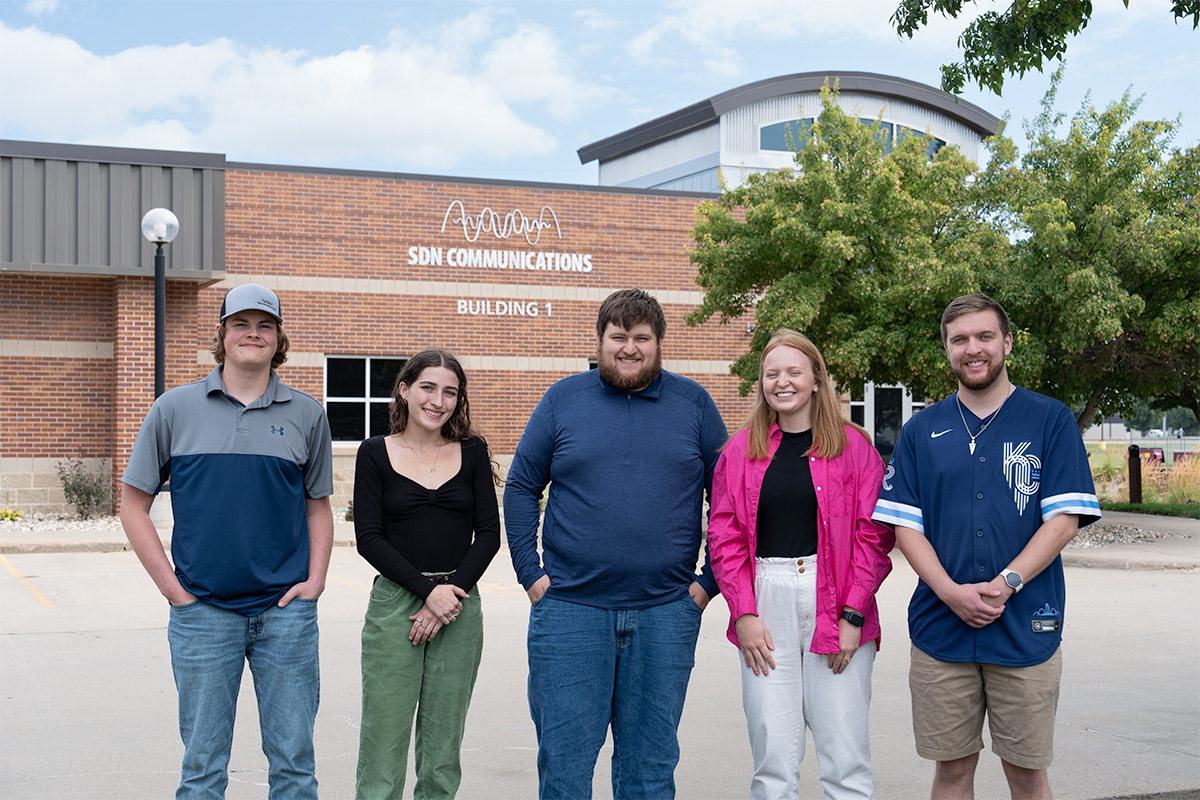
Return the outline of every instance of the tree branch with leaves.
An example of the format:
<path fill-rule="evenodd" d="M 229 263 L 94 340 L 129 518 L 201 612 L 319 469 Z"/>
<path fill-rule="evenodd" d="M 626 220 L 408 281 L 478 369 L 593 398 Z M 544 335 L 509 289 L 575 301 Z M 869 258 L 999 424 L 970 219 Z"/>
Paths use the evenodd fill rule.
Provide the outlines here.
<path fill-rule="evenodd" d="M 963 54 L 963 61 L 942 66 L 942 90 L 958 95 L 968 80 L 1000 96 L 1006 76 L 1022 76 L 1034 69 L 1041 72 L 1047 62 L 1062 58 L 1067 49 L 1068 41 L 1087 26 L 1093 14 L 1093 3 L 1089 0 L 1015 0 L 1005 11 L 985 11 L 968 25 L 959 37 L 958 44 Z M 911 39 L 918 30 L 927 25 L 930 12 L 957 19 L 968 0 L 902 0 L 890 20 L 899 34 Z M 1174 0 L 1171 11 L 1176 21 L 1191 17 L 1194 30 L 1200 23 L 1200 0 Z M 1127 8 L 1130 0 L 1123 0 Z"/>

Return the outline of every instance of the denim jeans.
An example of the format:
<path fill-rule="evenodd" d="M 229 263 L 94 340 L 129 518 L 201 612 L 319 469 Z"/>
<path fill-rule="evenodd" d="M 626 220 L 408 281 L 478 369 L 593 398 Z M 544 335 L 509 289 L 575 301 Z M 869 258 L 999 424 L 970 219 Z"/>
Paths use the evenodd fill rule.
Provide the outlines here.
<path fill-rule="evenodd" d="M 529 702 L 538 737 L 539 798 L 591 799 L 594 767 L 610 724 L 613 736 L 612 777 L 613 797 L 620 800 L 627 798 L 673 798 L 675 793 L 673 774 L 679 757 L 678 729 L 694 659 L 702 612 L 689 595 L 668 604 L 635 610 L 609 610 L 544 597 L 531 607 L 528 635 Z"/>
<path fill-rule="evenodd" d="M 319 696 L 317 599 L 293 599 L 285 608 L 273 607 L 252 618 L 202 602 L 171 608 L 168 635 L 179 702 L 180 733 L 185 746 L 181 782 L 175 798 L 199 799 L 224 798 L 238 693 L 245 663 L 249 662 L 258 701 L 263 751 L 269 761 L 269 798 L 281 800 L 317 799 L 313 731 Z"/>
<path fill-rule="evenodd" d="M 406 637 L 414 624 L 408 618 L 424 607 L 424 600 L 380 575 L 372 588 L 362 634 L 362 719 L 355 796 L 360 800 L 400 800 L 404 794 L 409 744 L 416 716 L 415 751 L 416 784 L 412 796 L 416 800 L 453 799 L 461 783 L 461 749 L 467 713 L 481 658 L 483 639 L 483 618 L 478 589 L 472 586 L 469 597 L 462 600 L 462 611 L 454 622 L 440 629 L 432 641 L 416 646 Z"/>

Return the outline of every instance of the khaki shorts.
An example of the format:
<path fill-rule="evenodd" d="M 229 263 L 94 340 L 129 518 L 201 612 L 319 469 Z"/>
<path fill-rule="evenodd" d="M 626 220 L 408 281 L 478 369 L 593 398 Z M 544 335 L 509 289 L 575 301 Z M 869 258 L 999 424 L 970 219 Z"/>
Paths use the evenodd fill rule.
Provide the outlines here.
<path fill-rule="evenodd" d="M 967 757 L 983 749 L 982 729 L 985 712 L 988 718 L 993 752 L 1008 763 L 1027 769 L 1047 769 L 1052 762 L 1054 729 L 1062 666 L 1061 647 L 1047 662 L 1029 667 L 1005 667 L 987 664 L 946 662 L 937 660 L 912 645 L 909 682 L 912 700 L 914 735 L 919 756 L 930 760 L 945 761 Z"/>

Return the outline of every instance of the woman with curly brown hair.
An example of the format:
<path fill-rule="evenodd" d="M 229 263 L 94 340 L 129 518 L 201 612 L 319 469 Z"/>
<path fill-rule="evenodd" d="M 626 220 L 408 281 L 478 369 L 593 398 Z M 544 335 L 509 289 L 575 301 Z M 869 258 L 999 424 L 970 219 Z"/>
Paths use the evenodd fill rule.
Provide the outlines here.
<path fill-rule="evenodd" d="M 358 799 L 401 798 L 405 781 L 408 748 L 415 714 L 416 798 L 452 798 L 461 782 L 460 752 L 467 711 L 481 657 L 483 628 L 477 584 L 501 544 L 495 487 L 500 478 L 485 441 L 473 430 L 470 418 L 466 376 L 456 358 L 446 351 L 425 350 L 409 359 L 397 378 L 390 415 L 390 435 L 366 439 L 358 451 L 354 492 L 355 526 L 358 552 L 380 572 L 373 585 L 362 636 L 363 713 L 357 774 Z"/>

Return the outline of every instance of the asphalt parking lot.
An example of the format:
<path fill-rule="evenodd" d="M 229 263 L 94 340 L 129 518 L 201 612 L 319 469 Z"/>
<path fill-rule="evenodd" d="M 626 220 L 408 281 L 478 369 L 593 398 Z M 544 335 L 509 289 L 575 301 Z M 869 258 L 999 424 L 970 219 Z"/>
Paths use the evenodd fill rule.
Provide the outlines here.
<path fill-rule="evenodd" d="M 165 798 L 173 795 L 181 752 L 166 636 L 167 607 L 131 552 L 10 552 L 0 571 L 0 795 L 6 798 Z M 1200 789 L 1200 575 L 1200 538 L 1165 541 L 1193 561 L 1189 569 L 1130 569 L 1069 566 L 1064 675 L 1051 780 L 1058 798 L 1105 798 Z M 525 699 L 525 631 L 528 606 L 503 549 L 481 584 L 485 617 L 485 649 L 464 743 L 462 798 L 528 798 L 536 796 L 536 742 Z M 679 798 L 746 798 L 750 763 L 734 648 L 723 638 L 728 612 L 719 598 L 707 610 L 681 729 L 682 758 L 676 774 Z M 327 590 L 320 603 L 322 692 L 316 739 L 322 798 L 352 798 L 359 718 L 359 631 L 373 572 L 350 546 L 334 549 Z M 907 681 L 906 605 L 916 578 L 898 553 L 895 570 L 879 594 L 885 635 L 874 673 L 871 741 L 878 798 L 927 798 L 933 767 L 913 752 Z M 265 760 L 259 745 L 252 686 L 247 672 L 243 685 L 227 798 L 266 798 Z M 977 780 L 977 798 L 1009 797 L 997 757 L 984 753 Z M 801 798 L 821 798 L 812 748 L 808 749 Z M 596 770 L 596 798 L 609 797 L 607 747 Z"/>

